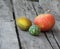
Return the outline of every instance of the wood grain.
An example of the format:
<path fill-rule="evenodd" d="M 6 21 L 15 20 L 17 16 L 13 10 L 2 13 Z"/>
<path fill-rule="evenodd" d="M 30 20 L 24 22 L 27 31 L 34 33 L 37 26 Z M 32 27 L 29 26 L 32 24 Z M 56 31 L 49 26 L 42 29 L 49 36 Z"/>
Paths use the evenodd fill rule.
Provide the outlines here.
<path fill-rule="evenodd" d="M 52 33 L 53 37 L 55 40 L 59 48 L 60 49 L 60 41 L 59 43 L 60 39 L 60 30 L 59 32 L 60 28 L 60 1 L 58 0 L 48 0 L 50 1 L 46 0 L 45 1 L 43 0 L 39 0 L 39 2 L 40 6 L 45 10 L 43 11 L 47 11 L 49 8 L 51 10 L 50 14 L 51 13 L 55 15 L 56 22 L 54 28 L 52 29 Z"/>
<path fill-rule="evenodd" d="M 51 31 L 47 32 L 46 31 L 46 35 L 51 44 L 51 46 L 55 49 L 59 49 L 59 48 L 53 36 Z M 40 11 L 39 4 L 36 2 L 31 3 L 34 5 L 36 10 L 38 14 L 40 14 L 39 9 Z M 57 22 L 56 24 L 58 24 Z M 36 8 L 36 6 L 37 6 L 37 7 Z M 55 32 L 55 31 L 54 30 L 54 32 Z"/>
<path fill-rule="evenodd" d="M 56 40 L 58 43 L 57 43 L 60 49 L 60 21 L 56 21 L 56 23 L 53 29 L 52 28 L 54 36 Z"/>
<path fill-rule="evenodd" d="M 17 37 L 15 30 L 15 28 L 14 21 L 10 22 L 6 21 L 1 21 L 0 19 L 0 49 L 19 49 L 19 47 Z"/>
<path fill-rule="evenodd" d="M 51 13 L 54 14 L 56 19 L 59 20 L 60 20 L 60 1 L 58 0 L 39 0 L 39 5 L 44 9 L 45 13 L 47 10 L 51 10 L 50 14 Z"/>
<path fill-rule="evenodd" d="M 10 20 L 13 20 L 12 7 L 10 0 L 0 0 L 0 49 L 19 49 L 19 46 L 17 37 L 15 29 L 15 22 Z"/>
<path fill-rule="evenodd" d="M 0 20 L 13 20 L 12 12 L 12 8 L 10 2 L 10 0 L 6 1 L 8 0 L 3 1 L 5 0 L 0 0 Z"/>
<path fill-rule="evenodd" d="M 53 49 L 47 40 L 43 32 L 42 34 L 41 32 L 40 36 L 35 37 L 35 36 L 30 35 L 28 31 L 24 31 L 20 30 L 20 28 L 18 26 L 19 35 L 22 47 L 22 49 Z M 35 17 L 36 17 L 36 13 L 31 2 L 32 1 L 20 0 L 13 0 L 13 2 L 15 13 L 16 19 L 18 17 L 25 16 L 31 20 L 32 22 L 32 24 Z"/>

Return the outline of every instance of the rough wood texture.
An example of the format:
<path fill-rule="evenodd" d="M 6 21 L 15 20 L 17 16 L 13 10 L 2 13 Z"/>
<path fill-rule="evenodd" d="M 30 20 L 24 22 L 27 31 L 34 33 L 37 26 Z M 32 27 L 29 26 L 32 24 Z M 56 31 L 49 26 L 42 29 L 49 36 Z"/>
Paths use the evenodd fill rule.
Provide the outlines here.
<path fill-rule="evenodd" d="M 19 46 L 17 37 L 15 29 L 15 22 L 13 21 L 9 21 L 12 20 L 13 20 L 12 10 L 12 6 L 11 5 L 10 0 L 0 0 L 0 49 L 19 49 Z"/>
<path fill-rule="evenodd" d="M 13 20 L 12 13 L 12 8 L 10 2 L 10 0 L 6 1 L 8 0 L 0 0 L 0 20 Z"/>
<path fill-rule="evenodd" d="M 0 19 L 0 49 L 19 49 L 19 47 L 17 37 L 15 30 L 15 27 L 14 22 L 1 21 Z"/>
<path fill-rule="evenodd" d="M 56 23 L 54 28 L 52 32 L 54 32 L 52 34 L 55 39 L 56 42 L 59 48 L 60 49 L 60 1 L 58 0 L 44 0 L 46 1 L 42 0 L 39 0 L 39 3 L 42 8 L 46 11 L 49 9 L 52 11 L 50 13 L 54 14 L 56 19 Z"/>
<path fill-rule="evenodd" d="M 19 34 L 20 32 L 19 36 L 20 34 L 21 46 L 22 44 L 22 49 L 52 49 L 52 48 L 45 37 L 43 33 L 39 33 L 41 34 L 37 37 L 30 35 L 29 32 L 21 31 L 19 28 Z"/>
<path fill-rule="evenodd" d="M 43 32 L 42 34 L 41 32 L 40 36 L 36 37 L 35 37 L 31 35 L 30 35 L 28 31 L 27 32 L 23 31 L 18 28 L 20 40 L 21 41 L 22 49 L 53 49 L 46 38 Z M 13 3 L 15 12 L 16 18 L 22 16 L 26 16 L 27 17 L 33 22 L 34 19 L 36 15 L 35 9 L 33 7 L 32 3 L 28 1 L 28 2 L 25 0 L 13 0 Z"/>
<path fill-rule="evenodd" d="M 40 6 L 45 10 L 43 11 L 51 10 L 50 14 L 51 13 L 54 14 L 56 19 L 59 20 L 60 20 L 60 0 L 39 0 L 39 2 Z"/>
<path fill-rule="evenodd" d="M 51 30 L 50 32 L 46 32 L 46 34 L 51 44 L 54 49 L 59 49 L 59 47 L 56 42 L 53 36 Z"/>
<path fill-rule="evenodd" d="M 46 35 L 51 44 L 54 49 L 59 49 L 59 47 L 56 42 L 53 36 L 51 31 L 47 32 L 46 31 Z M 40 14 L 39 9 L 40 11 L 39 4 L 36 2 L 31 3 L 34 5 L 36 10 L 37 14 Z M 58 24 L 57 22 L 56 24 Z M 56 19 L 56 21 L 57 21 L 57 20 Z M 54 30 L 54 32 L 55 32 L 55 31 Z"/>
<path fill-rule="evenodd" d="M 45 12 L 43 8 L 40 6 L 38 2 L 32 2 L 33 7 L 35 8 L 35 13 L 36 11 L 37 15 L 41 14 Z"/>
<path fill-rule="evenodd" d="M 56 23 L 53 29 L 53 33 L 55 38 L 58 43 L 59 48 L 60 46 L 60 21 L 56 21 Z"/>
<path fill-rule="evenodd" d="M 54 14 L 56 19 L 55 27 L 54 28 L 52 32 L 54 32 L 52 34 L 55 39 L 56 42 L 59 48 L 60 49 L 60 0 L 39 0 L 39 2 L 40 6 L 45 10 L 43 11 L 47 11 L 49 9 L 52 11 L 50 13 Z"/>

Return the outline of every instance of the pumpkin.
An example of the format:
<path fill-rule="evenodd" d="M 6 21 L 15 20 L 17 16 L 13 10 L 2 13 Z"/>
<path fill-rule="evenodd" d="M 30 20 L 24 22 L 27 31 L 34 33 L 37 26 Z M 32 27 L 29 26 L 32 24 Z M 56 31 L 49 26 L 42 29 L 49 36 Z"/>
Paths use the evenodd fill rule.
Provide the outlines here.
<path fill-rule="evenodd" d="M 55 19 L 53 14 L 49 14 L 47 13 L 45 14 L 41 14 L 36 17 L 35 16 L 34 23 L 34 24 L 38 26 L 41 30 L 42 31 L 47 31 L 51 30 L 55 23 Z"/>
<path fill-rule="evenodd" d="M 28 18 L 24 17 L 20 17 L 16 19 L 16 23 L 18 27 L 22 30 L 28 30 L 29 28 L 32 24 L 32 23 Z"/>
<path fill-rule="evenodd" d="M 29 28 L 29 32 L 31 35 L 38 36 L 40 34 L 40 30 L 38 26 L 34 25 L 33 25 Z"/>

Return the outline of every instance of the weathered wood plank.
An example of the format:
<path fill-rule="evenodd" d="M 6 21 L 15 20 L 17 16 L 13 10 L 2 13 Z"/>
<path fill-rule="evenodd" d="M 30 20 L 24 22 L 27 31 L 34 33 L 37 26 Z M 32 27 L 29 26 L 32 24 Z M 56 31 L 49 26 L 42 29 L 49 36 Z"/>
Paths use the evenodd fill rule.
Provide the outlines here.
<path fill-rule="evenodd" d="M 4 2 L 11 12 L 13 11 L 12 8 L 13 8 L 12 5 L 11 0 L 3 0 Z"/>
<path fill-rule="evenodd" d="M 38 2 L 32 2 L 33 6 L 34 7 L 37 14 L 37 15 L 40 14 L 44 13 L 45 12 L 43 8 L 40 6 Z"/>
<path fill-rule="evenodd" d="M 0 0 L 0 20 L 13 20 L 12 12 L 12 8 L 10 2 L 10 0 L 6 1 L 8 0 Z"/>
<path fill-rule="evenodd" d="M 43 11 L 51 10 L 50 14 L 51 13 L 54 14 L 56 19 L 59 20 L 60 20 L 60 1 L 58 0 L 39 0 L 39 2 L 40 6 L 45 10 Z"/>
<path fill-rule="evenodd" d="M 54 49 L 59 49 L 59 47 L 56 42 L 53 36 L 51 30 L 50 32 L 46 32 L 46 34 L 48 38 L 51 43 L 51 45 L 52 45 Z"/>
<path fill-rule="evenodd" d="M 53 36 L 51 31 L 47 32 L 46 33 L 47 37 L 49 40 L 54 49 L 59 49 L 59 48 Z M 40 10 L 38 2 L 33 2 L 32 4 L 34 5 L 36 10 L 38 14 L 40 14 L 39 10 Z"/>
<path fill-rule="evenodd" d="M 60 28 L 59 30 L 60 24 L 59 26 L 60 20 L 60 0 L 48 0 L 50 1 L 46 0 L 45 1 L 43 0 L 39 0 L 40 7 L 41 5 L 45 11 L 49 9 L 52 11 L 50 13 L 54 14 L 56 19 L 56 24 L 53 30 L 53 35 L 55 39 L 57 44 L 59 47 L 60 49 L 60 41 L 59 43 L 60 39 L 60 30 L 59 32 Z"/>
<path fill-rule="evenodd" d="M 13 21 L 11 22 L 7 21 L 9 22 L 5 21 L 1 21 L 0 19 L 0 49 L 19 49 L 19 47 L 17 37 L 15 30 L 15 26 Z"/>
<path fill-rule="evenodd" d="M 13 20 L 12 10 L 12 6 L 10 0 L 0 0 L 0 49 L 19 49 L 19 46 L 17 37 L 15 29 L 15 25 L 14 21 L 9 22 L 11 21 L 9 20 Z"/>
<path fill-rule="evenodd" d="M 19 34 L 20 32 L 19 36 L 20 34 L 21 46 L 22 44 L 22 49 L 52 49 L 52 48 L 45 37 L 43 33 L 39 33 L 41 34 L 37 37 L 30 35 L 29 32 L 21 31 L 19 28 Z"/>
<path fill-rule="evenodd" d="M 56 21 L 56 23 L 53 29 L 53 33 L 55 38 L 58 43 L 59 48 L 60 46 L 60 21 Z"/>
<path fill-rule="evenodd" d="M 23 31 L 18 28 L 20 39 L 22 47 L 22 49 L 52 49 L 51 45 L 50 45 L 45 36 L 42 32 L 40 35 L 41 36 L 35 37 L 30 35 L 28 31 L 26 32 L 27 31 Z M 28 17 L 33 23 L 34 17 L 35 19 L 36 14 L 32 6 L 32 3 L 28 1 L 28 2 L 25 0 L 13 0 L 13 3 L 15 12 L 16 18 L 21 16 L 25 16 Z"/>

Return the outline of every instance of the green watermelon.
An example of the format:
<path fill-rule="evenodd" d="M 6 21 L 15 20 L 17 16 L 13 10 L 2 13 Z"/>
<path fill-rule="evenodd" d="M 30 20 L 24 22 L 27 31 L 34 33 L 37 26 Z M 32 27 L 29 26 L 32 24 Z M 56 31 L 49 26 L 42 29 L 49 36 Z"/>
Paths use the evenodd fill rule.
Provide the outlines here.
<path fill-rule="evenodd" d="M 29 28 L 29 32 L 31 35 L 38 36 L 40 34 L 40 30 L 38 26 L 34 25 L 33 25 Z"/>

